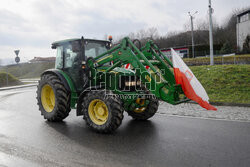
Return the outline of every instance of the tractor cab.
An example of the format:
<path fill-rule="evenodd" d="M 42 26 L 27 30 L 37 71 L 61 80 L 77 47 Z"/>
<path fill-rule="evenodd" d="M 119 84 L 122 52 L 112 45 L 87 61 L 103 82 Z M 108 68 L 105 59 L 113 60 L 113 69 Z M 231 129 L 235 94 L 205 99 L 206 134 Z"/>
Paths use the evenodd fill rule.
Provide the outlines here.
<path fill-rule="evenodd" d="M 55 68 L 61 70 L 67 74 L 73 81 L 77 90 L 77 91 L 81 92 L 84 82 L 84 71 L 81 67 L 85 66 L 86 59 L 90 57 L 94 58 L 103 53 L 107 52 L 108 48 L 109 50 L 111 46 L 111 41 L 97 40 L 89 39 L 85 39 L 81 38 L 83 39 L 70 39 L 59 41 L 52 43 L 52 49 L 57 49 L 56 57 Z"/>

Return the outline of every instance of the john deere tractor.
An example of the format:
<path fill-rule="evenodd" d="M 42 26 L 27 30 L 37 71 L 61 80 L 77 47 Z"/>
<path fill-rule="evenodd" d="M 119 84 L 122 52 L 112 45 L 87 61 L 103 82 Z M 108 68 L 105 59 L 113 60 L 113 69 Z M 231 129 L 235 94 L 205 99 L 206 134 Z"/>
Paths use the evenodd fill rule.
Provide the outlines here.
<path fill-rule="evenodd" d="M 76 115 L 83 117 L 90 128 L 98 132 L 105 133 L 109 133 L 114 131 L 121 125 L 123 118 L 123 112 L 125 111 L 133 118 L 137 120 L 146 120 L 152 117 L 158 111 L 159 100 L 167 102 L 175 105 L 184 102 L 188 100 L 183 93 L 181 86 L 176 84 L 172 68 L 173 66 L 171 62 L 159 49 L 153 41 L 149 41 L 142 47 L 139 40 L 132 41 L 126 37 L 119 44 L 112 46 L 112 40 L 106 41 L 101 40 L 85 39 L 83 37 L 78 39 L 72 39 L 59 41 L 52 43 L 52 48 L 57 49 L 55 69 L 47 70 L 41 76 L 37 91 L 37 99 L 40 111 L 44 118 L 49 121 L 61 121 L 67 117 L 71 109 L 76 109 Z"/>

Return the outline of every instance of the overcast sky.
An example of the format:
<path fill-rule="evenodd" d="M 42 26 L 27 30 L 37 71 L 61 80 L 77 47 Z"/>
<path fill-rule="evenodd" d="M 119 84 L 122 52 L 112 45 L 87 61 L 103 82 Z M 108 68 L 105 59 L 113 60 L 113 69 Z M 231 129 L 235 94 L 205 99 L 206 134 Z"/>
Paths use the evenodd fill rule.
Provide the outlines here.
<path fill-rule="evenodd" d="M 161 34 L 165 34 L 170 31 L 179 31 L 183 30 L 183 25 L 189 21 L 188 12 L 193 12 L 198 11 L 195 20 L 207 18 L 208 0 L 183 0 L 179 1 L 171 0 L 0 0 L 0 59 L 15 56 L 13 50 L 20 49 L 20 56 L 22 60 L 30 59 L 36 56 L 54 56 L 54 52 L 51 51 L 51 43 L 54 41 L 69 38 L 81 37 L 103 39 L 105 34 L 117 36 L 152 27 L 156 27 Z M 250 0 L 212 0 L 212 5 L 214 9 L 214 16 L 220 25 L 226 19 L 233 9 L 246 7 L 250 5 Z"/>

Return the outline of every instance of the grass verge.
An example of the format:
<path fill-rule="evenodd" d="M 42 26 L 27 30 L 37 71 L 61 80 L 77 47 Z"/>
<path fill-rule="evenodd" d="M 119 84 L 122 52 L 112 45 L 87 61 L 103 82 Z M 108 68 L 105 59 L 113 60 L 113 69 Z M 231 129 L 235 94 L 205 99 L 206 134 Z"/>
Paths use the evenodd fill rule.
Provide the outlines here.
<path fill-rule="evenodd" d="M 43 72 L 48 69 L 54 68 L 54 62 L 43 62 L 41 63 L 29 63 L 19 64 L 2 67 L 0 68 L 0 72 L 5 72 L 7 70 L 8 72 L 9 73 L 16 77 L 20 79 L 29 78 L 39 78 L 42 72 Z M 6 69 L 7 67 L 8 69 Z"/>
<path fill-rule="evenodd" d="M 20 85 L 23 83 L 17 79 L 17 78 L 12 75 L 8 73 L 8 76 L 7 73 L 3 72 L 0 72 L 0 87 L 9 86 Z M 8 78 L 8 86 L 7 83 L 7 76 Z"/>
<path fill-rule="evenodd" d="M 191 67 L 191 69 L 197 78 L 199 80 L 206 90 L 210 98 L 210 102 L 233 103 L 250 104 L 250 65 L 217 65 L 213 66 L 195 66 Z"/>

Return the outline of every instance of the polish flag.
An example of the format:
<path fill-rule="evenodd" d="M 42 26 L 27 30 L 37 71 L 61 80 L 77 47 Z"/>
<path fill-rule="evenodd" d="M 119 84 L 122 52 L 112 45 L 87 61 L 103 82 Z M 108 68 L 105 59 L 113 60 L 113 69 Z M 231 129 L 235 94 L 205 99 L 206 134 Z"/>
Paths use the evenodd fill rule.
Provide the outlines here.
<path fill-rule="evenodd" d="M 208 110 L 216 110 L 218 109 L 208 103 L 209 98 L 205 90 L 201 84 L 197 79 L 192 72 L 188 67 L 183 61 L 179 55 L 172 49 L 171 50 L 172 58 L 174 70 L 175 80 L 176 80 L 176 84 L 180 84 L 183 90 L 185 95 L 190 99 L 197 102 L 200 106 Z"/>
<path fill-rule="evenodd" d="M 130 63 L 129 63 L 125 65 L 125 69 L 131 69 L 131 67 Z M 145 66 L 146 69 L 149 69 L 149 66 Z"/>
<path fill-rule="evenodd" d="M 130 69 L 130 63 L 129 63 L 125 65 L 125 69 Z"/>

